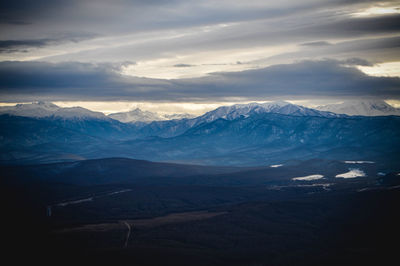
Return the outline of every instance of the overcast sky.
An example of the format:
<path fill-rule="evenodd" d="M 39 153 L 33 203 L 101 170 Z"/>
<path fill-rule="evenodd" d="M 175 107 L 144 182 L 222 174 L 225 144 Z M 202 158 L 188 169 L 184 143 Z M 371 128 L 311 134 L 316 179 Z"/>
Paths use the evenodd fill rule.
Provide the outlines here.
<path fill-rule="evenodd" d="M 111 1 L 57 0 L 15 0 L 0 2 L 0 102 L 25 102 L 42 100 L 63 102 L 67 105 L 84 102 L 99 103 L 97 110 L 113 106 L 116 111 L 139 105 L 157 108 L 157 103 L 170 103 L 171 108 L 178 106 L 185 107 L 178 112 L 197 109 L 189 104 L 208 107 L 220 104 L 236 102 L 278 100 L 290 100 L 315 102 L 337 101 L 356 98 L 379 98 L 400 104 L 400 1 L 320 0 L 241 1 L 237 0 L 202 1 L 182 0 L 119 0 Z"/>

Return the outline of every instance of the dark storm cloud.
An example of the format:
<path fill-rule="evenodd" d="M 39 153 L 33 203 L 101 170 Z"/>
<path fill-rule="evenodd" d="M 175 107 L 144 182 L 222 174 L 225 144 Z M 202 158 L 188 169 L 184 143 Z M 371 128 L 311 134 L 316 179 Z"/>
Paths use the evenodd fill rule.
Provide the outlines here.
<path fill-rule="evenodd" d="M 3 99 L 10 100 L 17 98 L 28 101 L 43 97 L 53 100 L 131 100 L 164 101 L 210 101 L 218 99 L 222 100 L 231 97 L 240 97 L 250 99 L 262 99 L 282 97 L 288 98 L 343 97 L 349 97 L 372 96 L 380 98 L 400 99 L 400 79 L 396 78 L 368 76 L 355 68 L 342 66 L 342 62 L 330 60 L 322 61 L 305 61 L 293 64 L 278 65 L 256 70 L 227 73 L 215 73 L 207 77 L 176 80 L 162 80 L 122 76 L 116 72 L 117 66 L 111 67 L 107 64 L 62 63 L 58 64 L 53 64 L 41 62 L 6 62 L 0 63 L 0 94 Z"/>
<path fill-rule="evenodd" d="M 322 61 L 304 61 L 299 63 L 291 64 L 277 65 L 257 70 L 252 70 L 235 73 L 220 73 L 215 78 L 229 81 L 232 90 L 239 94 L 241 90 L 245 89 L 260 97 L 264 95 L 282 97 L 293 97 L 298 96 L 307 98 L 320 97 L 352 97 L 367 96 L 399 98 L 400 94 L 400 78 L 371 77 L 352 67 L 345 67 L 340 62 L 333 60 L 326 60 Z"/>
<path fill-rule="evenodd" d="M 129 87 L 132 85 L 140 87 L 148 83 L 147 79 L 133 78 L 127 78 L 117 73 L 121 66 L 125 65 L 126 61 L 119 64 L 103 63 L 105 64 L 97 64 L 70 62 L 60 63 L 55 64 L 43 62 L 0 62 L 0 86 L 2 91 L 7 89 L 8 93 L 29 91 L 36 92 L 40 94 L 42 91 L 46 92 L 63 93 L 72 95 L 81 93 L 97 93 L 101 94 L 109 89 L 113 94 L 117 95 L 121 94 L 118 89 Z M 149 83 L 159 84 L 159 82 L 154 81 Z"/>
<path fill-rule="evenodd" d="M 23 50 L 29 47 L 42 47 L 48 44 L 52 40 L 45 39 L 41 39 L 39 40 L 0 40 L 0 53 L 7 53 L 19 51 Z"/>
<path fill-rule="evenodd" d="M 45 40 L 41 39 L 43 40 L 12 40 L 0 41 L 0 53 L 4 53 L 23 52 L 27 52 L 26 48 L 30 48 L 35 47 L 35 48 L 42 47 L 48 44 L 49 40 Z"/>
<path fill-rule="evenodd" d="M 76 43 L 81 41 L 90 39 L 95 37 L 98 35 L 92 34 L 85 33 L 87 34 L 76 34 L 70 36 L 66 35 L 64 36 L 60 36 L 56 38 L 42 39 L 38 39 L 16 40 L 0 40 L 0 53 L 6 53 L 26 51 L 26 49 L 33 48 L 38 48 L 51 45 L 55 45 L 63 43 L 71 42 Z"/>

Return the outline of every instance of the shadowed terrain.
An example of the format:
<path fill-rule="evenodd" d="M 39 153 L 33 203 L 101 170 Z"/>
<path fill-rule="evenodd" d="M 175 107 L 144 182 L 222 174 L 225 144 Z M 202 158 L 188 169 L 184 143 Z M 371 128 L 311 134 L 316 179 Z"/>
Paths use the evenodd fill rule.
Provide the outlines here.
<path fill-rule="evenodd" d="M 395 215 L 400 195 L 400 180 L 397 172 L 376 175 L 387 165 L 370 162 L 357 164 L 326 160 L 292 161 L 280 167 L 236 168 L 203 167 L 186 165 L 174 165 L 175 172 L 170 170 L 171 165 L 140 161 L 114 158 L 110 159 L 41 165 L 2 167 L 2 209 L 5 214 L 3 240 L 8 242 L 10 254 L 24 250 L 30 259 L 45 264 L 59 263 L 68 265 L 75 262 L 99 265 L 188 265 L 303 265 L 372 264 L 385 262 L 396 254 L 391 242 L 399 237 L 398 220 Z M 364 172 L 366 176 L 346 179 L 334 177 L 355 167 Z M 319 173 L 323 175 L 322 179 L 303 181 L 292 178 Z M 114 168 L 115 174 L 104 180 L 104 173 L 111 173 Z M 134 166 L 137 171 L 129 170 Z M 116 178 L 123 174 L 124 178 Z"/>

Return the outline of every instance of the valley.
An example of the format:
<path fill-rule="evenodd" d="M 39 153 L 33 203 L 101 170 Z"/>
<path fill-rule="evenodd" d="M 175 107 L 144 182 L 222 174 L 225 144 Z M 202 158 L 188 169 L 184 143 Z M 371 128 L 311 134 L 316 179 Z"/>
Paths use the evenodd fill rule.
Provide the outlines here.
<path fill-rule="evenodd" d="M 9 173 L 2 176 L 2 208 L 10 219 L 6 223 L 10 244 L 16 239 L 22 239 L 23 245 L 31 245 L 31 256 L 47 263 L 57 257 L 63 257 L 67 265 L 77 259 L 84 261 L 89 260 L 99 265 L 114 263 L 121 265 L 159 265 L 160 261 L 172 265 L 185 265 L 189 261 L 195 265 L 213 264 L 218 265 L 242 265 L 252 263 L 289 265 L 301 258 L 303 265 L 317 265 L 322 261 L 327 264 L 348 263 L 359 261 L 371 262 L 371 255 L 384 254 L 389 258 L 393 247 L 379 239 L 390 232 L 393 241 L 399 234 L 396 218 L 392 216 L 400 196 L 398 172 L 388 172 L 384 176 L 376 174 L 386 167 L 378 163 L 361 163 L 357 165 L 366 175 L 352 178 L 335 177 L 349 168 L 349 164 L 344 161 L 316 160 L 289 162 L 280 167 L 224 168 L 174 165 L 179 171 L 175 172 L 166 171 L 170 165 L 116 158 L 74 163 L 59 163 L 46 165 L 12 166 L 1 166 L 2 173 Z M 322 178 L 310 178 L 294 179 L 301 175 L 322 174 Z M 112 172 L 125 177 L 104 179 L 105 175 Z M 131 165 L 138 169 L 145 167 L 148 171 L 130 172 Z M 50 217 L 46 211 L 48 205 L 52 206 Z M 42 257 L 40 250 L 46 250 L 46 256 Z M 158 176 L 152 173 L 156 165 Z"/>

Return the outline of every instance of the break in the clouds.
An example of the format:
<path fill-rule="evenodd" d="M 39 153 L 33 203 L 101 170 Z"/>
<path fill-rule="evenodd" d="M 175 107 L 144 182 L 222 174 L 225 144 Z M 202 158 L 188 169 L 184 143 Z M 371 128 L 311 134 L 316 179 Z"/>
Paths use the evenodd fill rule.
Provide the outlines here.
<path fill-rule="evenodd" d="M 0 93 L 3 101 L 22 101 L 44 97 L 49 100 L 78 100 L 205 101 L 212 99 L 264 99 L 272 97 L 299 98 L 336 97 L 378 97 L 388 99 L 399 99 L 399 82 L 400 70 L 394 70 L 400 61 L 400 1 L 323 0 L 281 1 L 250 1 L 228 0 L 215 1 L 173 0 L 148 0 L 84 1 L 72 0 L 38 1 L 17 0 L 13 1 L 0 1 Z M 384 72 L 391 66 L 390 77 Z M 367 73 L 378 73 L 370 77 Z"/>

